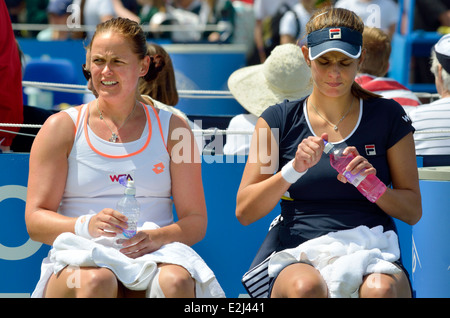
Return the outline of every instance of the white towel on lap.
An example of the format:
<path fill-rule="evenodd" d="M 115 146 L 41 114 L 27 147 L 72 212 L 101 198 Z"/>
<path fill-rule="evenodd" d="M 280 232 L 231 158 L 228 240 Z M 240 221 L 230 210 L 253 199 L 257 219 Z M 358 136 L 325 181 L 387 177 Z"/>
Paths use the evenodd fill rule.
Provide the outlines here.
<path fill-rule="evenodd" d="M 274 277 L 284 268 L 289 265 L 301 261 L 309 263 L 319 271 L 327 284 L 330 297 L 358 297 L 358 292 L 364 276 L 373 273 L 394 274 L 402 271 L 392 263 L 398 260 L 400 256 L 397 233 L 390 231 L 383 232 L 383 226 L 378 226 L 371 229 L 363 225 L 353 229 L 334 232 L 308 241 L 295 248 L 283 250 L 273 255 L 269 263 L 269 276 Z"/>
<path fill-rule="evenodd" d="M 186 245 L 181 243 L 172 243 L 165 245 L 155 252 L 147 254 L 135 259 L 130 258 L 123 254 L 118 249 L 101 244 L 95 241 L 86 239 L 71 233 L 63 233 L 57 237 L 53 244 L 53 248 L 50 253 L 50 259 L 54 264 L 54 272 L 55 274 L 68 265 L 83 267 L 106 267 L 113 271 L 119 280 L 128 288 L 134 290 L 146 290 L 150 283 L 156 273 L 158 263 L 166 263 L 179 265 L 185 268 L 196 281 L 196 296 L 200 298 L 221 297 L 226 297 L 214 274 L 204 261 L 193 249 Z"/>

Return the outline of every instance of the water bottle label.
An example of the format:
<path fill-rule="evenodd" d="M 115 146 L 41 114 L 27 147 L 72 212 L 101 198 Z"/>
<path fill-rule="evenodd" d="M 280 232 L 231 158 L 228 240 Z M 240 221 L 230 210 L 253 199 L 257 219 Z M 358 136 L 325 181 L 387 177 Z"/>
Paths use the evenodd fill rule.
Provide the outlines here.
<path fill-rule="evenodd" d="M 136 230 L 131 229 L 133 230 L 124 229 L 122 234 L 127 238 L 131 238 L 136 234 Z"/>
<path fill-rule="evenodd" d="M 348 171 L 344 171 L 343 174 L 349 182 L 353 184 L 356 188 L 365 178 L 365 177 L 358 173 L 359 174 L 354 175 L 350 172 Z"/>

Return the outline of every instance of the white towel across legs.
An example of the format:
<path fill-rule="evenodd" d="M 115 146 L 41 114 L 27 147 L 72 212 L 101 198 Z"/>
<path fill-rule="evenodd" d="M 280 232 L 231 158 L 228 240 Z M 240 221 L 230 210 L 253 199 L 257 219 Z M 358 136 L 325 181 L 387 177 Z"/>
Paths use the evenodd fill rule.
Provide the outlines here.
<path fill-rule="evenodd" d="M 103 244 L 77 236 L 71 233 L 63 233 L 57 237 L 49 254 L 49 259 L 53 266 L 53 272 L 57 273 L 65 267 L 69 265 L 83 267 L 106 267 L 113 271 L 119 280 L 128 288 L 134 290 L 146 290 L 156 273 L 158 264 L 163 263 L 179 265 L 187 269 L 196 282 L 196 296 L 199 298 L 205 298 L 226 297 L 212 270 L 208 267 L 204 261 L 193 249 L 186 245 L 181 243 L 173 243 L 165 245 L 158 250 L 135 259 L 129 258 L 117 249 Z M 42 274 L 41 280 L 45 279 Z"/>
<path fill-rule="evenodd" d="M 371 229 L 365 226 L 360 226 L 354 229 L 335 232 L 308 241 L 295 248 L 287 249 L 274 254 L 269 263 L 269 276 L 275 277 L 282 269 L 291 264 L 301 261 L 309 263 L 319 271 L 327 284 L 330 297 L 358 297 L 358 292 L 364 276 L 373 273 L 395 274 L 401 271 L 397 266 L 392 263 L 398 260 L 400 256 L 397 233 L 390 231 L 383 232 L 383 226 L 378 226 Z"/>

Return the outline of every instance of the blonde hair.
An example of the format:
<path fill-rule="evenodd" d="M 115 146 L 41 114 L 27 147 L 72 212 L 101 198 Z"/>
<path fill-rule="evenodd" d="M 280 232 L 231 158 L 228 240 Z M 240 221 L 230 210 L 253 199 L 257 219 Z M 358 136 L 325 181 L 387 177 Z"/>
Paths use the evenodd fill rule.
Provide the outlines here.
<path fill-rule="evenodd" d="M 391 51 L 391 42 L 390 38 L 387 33 L 378 28 L 370 27 L 365 27 L 363 34 L 363 48 L 366 52 L 365 57 L 361 66 L 360 73 L 367 73 L 379 77 L 383 77 L 387 72 L 389 65 L 389 59 Z"/>
<path fill-rule="evenodd" d="M 352 11 L 340 8 L 326 7 L 314 13 L 306 25 L 306 33 L 310 34 L 311 32 L 331 27 L 345 27 L 359 32 L 363 35 L 364 27 L 364 21 Z M 381 96 L 364 89 L 354 81 L 351 88 L 351 92 L 355 97 L 364 99 L 377 98 Z"/>

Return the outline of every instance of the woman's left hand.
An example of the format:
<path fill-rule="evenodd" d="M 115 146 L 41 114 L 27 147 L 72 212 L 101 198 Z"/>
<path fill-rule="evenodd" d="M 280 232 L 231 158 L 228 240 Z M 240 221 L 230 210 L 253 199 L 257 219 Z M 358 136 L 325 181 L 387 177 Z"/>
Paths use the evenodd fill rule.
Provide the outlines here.
<path fill-rule="evenodd" d="M 140 231 L 136 233 L 136 235 L 129 239 L 123 240 L 119 240 L 123 247 L 120 251 L 127 256 L 131 258 L 137 258 L 144 255 L 155 251 L 159 249 L 163 244 L 159 244 L 159 243 L 151 239 L 150 234 L 151 230 L 147 231 Z"/>
<path fill-rule="evenodd" d="M 352 173 L 350 174 L 356 175 L 357 173 L 361 173 L 361 175 L 366 176 L 370 174 L 376 175 L 376 170 L 373 166 L 367 159 L 360 155 L 356 148 L 357 147 L 349 146 L 344 150 L 343 155 L 347 155 L 352 154 L 355 158 L 346 166 L 346 171 Z M 338 174 L 337 179 L 344 183 L 348 182 L 344 175 Z"/>

